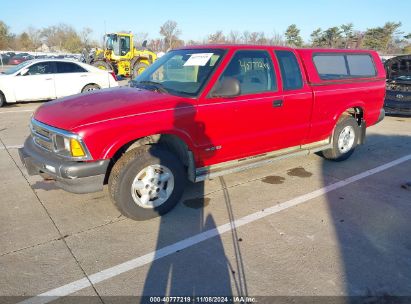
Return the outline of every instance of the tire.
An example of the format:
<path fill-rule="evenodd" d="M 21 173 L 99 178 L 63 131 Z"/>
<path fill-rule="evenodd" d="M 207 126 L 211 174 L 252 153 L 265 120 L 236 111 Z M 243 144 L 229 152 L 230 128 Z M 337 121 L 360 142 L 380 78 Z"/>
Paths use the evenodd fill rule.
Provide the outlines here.
<path fill-rule="evenodd" d="M 4 107 L 6 104 L 6 100 L 2 92 L 0 92 L 0 107 Z"/>
<path fill-rule="evenodd" d="M 102 89 L 99 87 L 101 86 L 99 86 L 96 84 L 89 84 L 87 85 L 83 88 L 81 92 L 83 93 L 93 91 Z"/>
<path fill-rule="evenodd" d="M 97 60 L 92 63 L 93 66 L 103 70 L 111 71 L 115 71 L 114 70 L 113 66 L 109 63 L 103 60 Z"/>
<path fill-rule="evenodd" d="M 148 66 L 147 64 L 140 62 L 136 62 L 133 67 L 132 73 L 132 77 L 133 79 L 140 75 Z"/>
<path fill-rule="evenodd" d="M 333 147 L 330 149 L 321 152 L 326 159 L 334 161 L 342 161 L 348 159 L 353 153 L 357 145 L 360 131 L 358 124 L 355 118 L 350 115 L 348 116 L 342 116 L 334 130 L 332 143 Z"/>
<path fill-rule="evenodd" d="M 181 198 L 187 181 L 186 172 L 180 160 L 172 153 L 160 147 L 147 145 L 133 149 L 122 156 L 114 165 L 109 177 L 108 186 L 111 199 L 118 210 L 125 216 L 134 220 L 144 220 L 156 217 L 165 214 L 175 207 Z M 165 179 L 168 173 L 168 180 Z M 149 168 L 154 168 L 151 172 Z"/>

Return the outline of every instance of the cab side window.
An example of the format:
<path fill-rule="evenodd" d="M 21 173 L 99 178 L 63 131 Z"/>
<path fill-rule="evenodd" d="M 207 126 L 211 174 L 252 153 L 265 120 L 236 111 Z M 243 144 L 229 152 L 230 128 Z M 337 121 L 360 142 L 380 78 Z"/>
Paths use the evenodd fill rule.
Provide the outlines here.
<path fill-rule="evenodd" d="M 274 91 L 277 90 L 276 80 L 271 59 L 267 51 L 237 51 L 234 55 L 227 67 L 220 78 L 219 83 L 225 78 L 230 77 L 237 79 L 240 83 L 240 95 L 251 94 Z"/>
<path fill-rule="evenodd" d="M 53 63 L 49 62 L 41 62 L 30 66 L 28 69 L 28 73 L 25 75 L 39 75 L 50 74 L 54 73 Z"/>
<path fill-rule="evenodd" d="M 121 37 L 120 40 L 120 47 L 121 55 L 123 56 L 127 54 L 130 50 L 130 37 Z"/>
<path fill-rule="evenodd" d="M 283 90 L 294 90 L 302 88 L 303 86 L 302 76 L 299 64 L 296 57 L 294 53 L 289 51 L 276 51 L 275 53 L 277 57 L 280 67 L 283 84 Z"/>
<path fill-rule="evenodd" d="M 57 68 L 57 73 L 83 73 L 88 71 L 86 70 L 77 64 L 68 62 L 56 62 Z"/>

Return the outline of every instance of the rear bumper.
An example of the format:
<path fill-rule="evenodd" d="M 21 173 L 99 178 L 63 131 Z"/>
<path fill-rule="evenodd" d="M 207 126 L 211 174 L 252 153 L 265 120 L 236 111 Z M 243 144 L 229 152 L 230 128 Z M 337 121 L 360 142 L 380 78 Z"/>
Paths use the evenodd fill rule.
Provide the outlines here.
<path fill-rule="evenodd" d="M 19 149 L 19 155 L 23 164 L 26 168 L 29 175 L 42 175 L 55 180 L 57 186 L 66 191 L 74 193 L 87 193 L 100 191 L 103 189 L 103 185 L 106 173 L 110 160 L 103 160 L 91 162 L 80 162 L 68 161 L 57 156 L 53 153 L 43 150 L 35 145 L 31 137 L 28 137 L 24 143 L 24 147 Z"/>
<path fill-rule="evenodd" d="M 380 114 L 376 123 L 374 124 L 376 124 L 382 121 L 385 117 L 385 113 L 386 113 L 383 107 L 380 111 Z"/>

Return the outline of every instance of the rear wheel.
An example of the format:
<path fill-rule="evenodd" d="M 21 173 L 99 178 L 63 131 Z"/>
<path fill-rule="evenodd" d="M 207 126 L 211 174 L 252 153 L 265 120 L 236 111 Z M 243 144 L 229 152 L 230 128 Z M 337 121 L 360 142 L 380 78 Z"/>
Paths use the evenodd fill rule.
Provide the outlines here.
<path fill-rule="evenodd" d="M 101 87 L 96 84 L 90 84 L 86 85 L 82 90 L 82 93 L 87 92 L 98 90 L 102 89 L 100 88 Z"/>
<path fill-rule="evenodd" d="M 147 64 L 140 62 L 136 62 L 133 67 L 133 69 L 132 73 L 133 79 L 135 78 L 143 72 L 148 66 Z"/>
<path fill-rule="evenodd" d="M 144 146 L 132 150 L 123 155 L 113 167 L 109 179 L 109 190 L 111 199 L 119 211 L 125 216 L 135 220 L 144 220 L 162 215 L 170 211 L 179 201 L 183 193 L 186 180 L 186 173 L 183 166 L 180 161 L 175 155 L 164 149 L 154 146 Z"/>
<path fill-rule="evenodd" d="M 338 123 L 334 131 L 333 138 L 333 148 L 323 151 L 322 154 L 327 159 L 335 161 L 342 161 L 348 159 L 353 153 L 357 145 L 359 136 L 359 127 L 357 122 L 355 118 L 351 116 L 343 116 Z"/>

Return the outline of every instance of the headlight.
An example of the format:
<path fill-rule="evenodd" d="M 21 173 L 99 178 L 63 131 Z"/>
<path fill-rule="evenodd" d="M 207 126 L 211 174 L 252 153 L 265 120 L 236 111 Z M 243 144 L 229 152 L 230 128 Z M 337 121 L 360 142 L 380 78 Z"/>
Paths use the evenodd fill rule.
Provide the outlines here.
<path fill-rule="evenodd" d="M 85 157 L 86 155 L 85 148 L 84 150 L 83 145 L 78 139 L 71 137 L 67 137 L 59 134 L 55 134 L 54 139 L 55 152 L 61 156 L 78 158 L 79 157 Z"/>
<path fill-rule="evenodd" d="M 33 139 L 36 144 L 42 148 L 55 153 L 60 156 L 67 158 L 71 160 L 88 160 L 92 159 L 82 139 L 79 135 L 60 129 L 55 128 L 44 124 L 32 119 L 31 122 L 31 130 Z"/>

